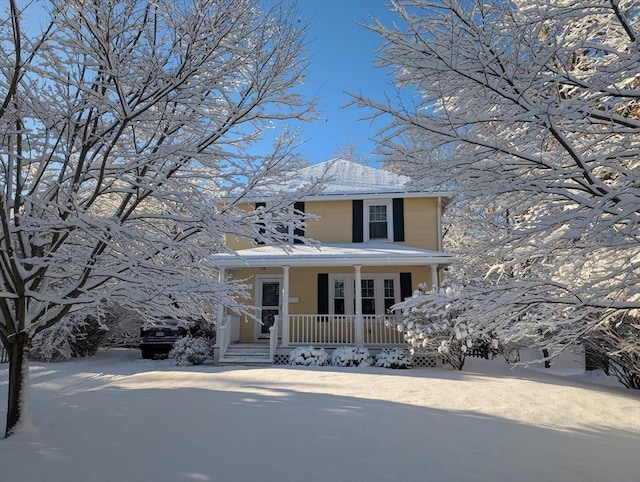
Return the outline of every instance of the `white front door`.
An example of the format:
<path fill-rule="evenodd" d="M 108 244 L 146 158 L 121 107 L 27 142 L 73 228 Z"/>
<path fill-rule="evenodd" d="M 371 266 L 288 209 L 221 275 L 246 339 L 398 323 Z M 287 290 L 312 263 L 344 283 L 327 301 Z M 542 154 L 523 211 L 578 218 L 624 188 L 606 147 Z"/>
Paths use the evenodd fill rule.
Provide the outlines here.
<path fill-rule="evenodd" d="M 281 288 L 282 278 L 258 278 L 257 283 L 256 303 L 259 311 L 262 324 L 256 324 L 255 339 L 260 339 L 269 338 L 270 333 L 269 329 L 273 324 L 276 316 L 280 316 L 280 308 Z"/>

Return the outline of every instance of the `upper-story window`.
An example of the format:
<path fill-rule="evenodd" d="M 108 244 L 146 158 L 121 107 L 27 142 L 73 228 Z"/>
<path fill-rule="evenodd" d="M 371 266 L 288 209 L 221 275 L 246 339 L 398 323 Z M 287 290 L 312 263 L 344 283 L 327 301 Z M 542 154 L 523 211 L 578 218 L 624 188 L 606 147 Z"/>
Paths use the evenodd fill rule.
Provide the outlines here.
<path fill-rule="evenodd" d="M 294 227 L 294 222 L 288 222 L 283 224 L 279 224 L 276 228 L 276 231 L 284 235 L 284 241 L 298 244 L 302 242 L 299 238 L 305 235 L 304 229 Z M 288 216 L 300 215 L 304 214 L 305 208 L 304 202 L 295 202 L 293 206 L 287 207 L 282 209 L 281 212 Z M 267 205 L 263 201 L 255 204 L 255 209 L 266 209 Z M 265 234 L 265 230 L 262 227 L 260 230 L 261 234 Z M 262 242 L 258 242 L 258 244 L 265 244 Z"/>
<path fill-rule="evenodd" d="M 392 240 L 392 213 L 391 200 L 372 200 L 364 202 L 364 212 L 365 232 L 366 240 Z"/>

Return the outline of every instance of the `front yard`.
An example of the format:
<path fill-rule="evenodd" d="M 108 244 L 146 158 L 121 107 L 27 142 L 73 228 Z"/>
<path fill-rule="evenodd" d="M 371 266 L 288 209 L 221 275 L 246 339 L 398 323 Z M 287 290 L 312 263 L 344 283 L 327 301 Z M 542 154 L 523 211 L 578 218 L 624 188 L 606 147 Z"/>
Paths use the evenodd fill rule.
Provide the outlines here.
<path fill-rule="evenodd" d="M 300 367 L 175 367 L 170 360 L 142 360 L 139 350 L 114 350 L 91 358 L 59 363 L 33 363 L 31 369 L 31 403 L 32 429 L 0 441 L 0 480 L 8 482 L 69 482 L 290 481 L 347 482 L 351 481 L 536 482 L 637 482 L 640 471 L 638 440 L 640 433 L 640 395 L 636 391 L 593 384 L 581 378 L 564 378 L 522 368 L 510 369 L 506 364 L 472 359 L 461 373 L 445 367 L 398 370 L 379 368 Z M 0 365 L 0 421 L 3 425 L 6 412 L 7 365 Z"/>

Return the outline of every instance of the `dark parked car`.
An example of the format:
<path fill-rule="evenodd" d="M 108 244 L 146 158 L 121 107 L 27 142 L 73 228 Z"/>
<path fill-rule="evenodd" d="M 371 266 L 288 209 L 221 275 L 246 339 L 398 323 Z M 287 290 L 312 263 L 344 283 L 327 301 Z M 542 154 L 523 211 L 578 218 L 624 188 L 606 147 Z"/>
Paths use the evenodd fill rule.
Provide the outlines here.
<path fill-rule="evenodd" d="M 140 330 L 140 347 L 143 358 L 148 359 L 152 358 L 156 355 L 169 353 L 174 343 L 178 338 L 186 336 L 190 333 L 190 326 L 184 321 L 171 318 L 165 318 L 145 323 Z"/>

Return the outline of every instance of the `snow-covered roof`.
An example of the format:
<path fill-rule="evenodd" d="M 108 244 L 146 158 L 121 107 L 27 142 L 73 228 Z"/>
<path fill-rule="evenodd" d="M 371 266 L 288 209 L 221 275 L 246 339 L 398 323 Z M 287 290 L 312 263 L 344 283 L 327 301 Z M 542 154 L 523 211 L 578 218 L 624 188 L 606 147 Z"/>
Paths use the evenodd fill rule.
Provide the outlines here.
<path fill-rule="evenodd" d="M 222 253 L 211 257 L 220 267 L 227 268 L 258 267 L 310 267 L 317 266 L 330 267 L 359 265 L 364 266 L 395 266 L 399 265 L 412 266 L 437 264 L 438 265 L 447 265 L 453 262 L 453 256 L 448 253 L 388 243 L 342 243 L 338 244 L 306 245 L 294 245 L 286 248 L 270 246 L 264 246 L 241 250 L 234 253 Z"/>
<path fill-rule="evenodd" d="M 325 180 L 322 191 L 324 195 L 337 194 L 372 193 L 403 192 L 407 190 L 407 184 L 412 180 L 408 177 L 382 169 L 378 169 L 343 159 L 333 159 L 328 161 L 307 167 L 299 170 L 294 174 L 295 180 L 291 183 L 294 188 L 296 184 L 309 183 L 320 179 Z"/>
<path fill-rule="evenodd" d="M 411 185 L 411 178 L 387 170 L 375 168 L 344 159 L 336 158 L 324 162 L 306 167 L 293 172 L 284 183 L 280 182 L 271 186 L 272 192 L 268 193 L 263 190 L 256 190 L 249 195 L 250 198 L 265 200 L 279 193 L 292 193 L 313 186 L 310 192 L 302 197 L 302 200 L 321 199 L 325 200 L 342 198 L 383 197 L 392 195 L 396 197 L 410 197 L 439 196 L 449 199 L 452 195 L 450 191 L 444 192 L 421 189 Z"/>

